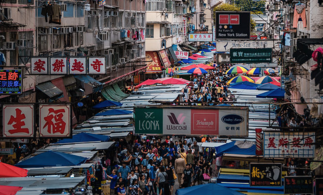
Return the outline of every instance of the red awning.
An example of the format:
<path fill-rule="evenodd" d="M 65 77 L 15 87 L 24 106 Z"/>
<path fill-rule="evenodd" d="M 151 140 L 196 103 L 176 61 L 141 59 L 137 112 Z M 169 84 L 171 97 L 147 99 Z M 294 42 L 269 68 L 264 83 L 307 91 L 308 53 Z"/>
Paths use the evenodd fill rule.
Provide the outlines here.
<path fill-rule="evenodd" d="M 24 169 L 14 166 L 4 163 L 0 162 L 0 178 L 7 177 L 26 177 L 28 172 L 28 170 Z M 1 187 L 0 188 L 2 191 Z"/>
<path fill-rule="evenodd" d="M 22 189 L 22 187 L 12 186 L 6 186 L 0 185 L 0 194 L 3 195 L 13 195 L 18 194 L 16 193 Z"/>

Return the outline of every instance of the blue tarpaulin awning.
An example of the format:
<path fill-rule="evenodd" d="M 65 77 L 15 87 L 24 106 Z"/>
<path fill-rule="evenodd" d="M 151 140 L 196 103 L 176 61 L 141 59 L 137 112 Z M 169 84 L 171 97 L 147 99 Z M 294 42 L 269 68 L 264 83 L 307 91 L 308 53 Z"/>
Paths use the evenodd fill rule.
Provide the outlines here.
<path fill-rule="evenodd" d="M 181 62 L 187 64 L 195 62 L 193 61 L 195 60 L 187 59 L 182 59 L 182 60 L 178 62 Z"/>
<path fill-rule="evenodd" d="M 208 183 L 210 184 L 199 185 L 186 188 L 183 188 L 176 191 L 176 195 L 194 195 L 198 194 L 203 193 L 203 195 L 212 195 L 216 194 L 235 195 L 243 195 L 242 193 L 232 190 L 214 183 Z"/>
<path fill-rule="evenodd" d="M 285 90 L 280 88 L 279 88 L 272 90 L 258 95 L 255 97 L 260 98 L 284 98 Z"/>
<path fill-rule="evenodd" d="M 256 147 L 254 143 L 253 142 L 237 141 L 233 141 L 229 143 L 227 143 L 224 145 L 216 147 L 216 156 L 222 156 L 223 154 L 227 154 L 244 155 L 255 155 L 256 153 Z"/>
<path fill-rule="evenodd" d="M 279 87 L 273 84 L 269 83 L 265 83 L 265 84 L 260 85 L 256 88 L 259 90 L 273 90 L 279 88 Z"/>
<path fill-rule="evenodd" d="M 230 88 L 237 89 L 245 89 L 256 90 L 257 88 L 257 84 L 252 83 L 250 85 L 246 83 L 250 83 L 251 82 L 241 82 L 243 83 L 239 83 L 230 85 L 229 89 Z"/>
<path fill-rule="evenodd" d="M 123 105 L 121 103 L 109 100 L 105 100 L 105 101 L 99 103 L 92 107 L 95 109 L 100 109 L 113 106 L 119 106 Z"/>
<path fill-rule="evenodd" d="M 96 134 L 84 133 L 78 133 L 80 134 L 72 135 L 74 136 L 70 139 L 63 139 L 57 142 L 58 143 L 69 143 L 82 142 L 99 141 L 103 141 L 101 142 L 108 141 L 110 137 L 108 136 Z"/>
<path fill-rule="evenodd" d="M 69 154 L 59 152 L 47 151 L 36 156 L 23 161 L 15 165 L 15 166 L 23 168 L 40 167 L 44 167 L 63 166 L 72 166 L 79 165 L 83 163 L 88 159 L 86 158 Z"/>
<path fill-rule="evenodd" d="M 112 109 L 114 110 L 109 110 L 101 112 L 96 114 L 95 116 L 103 116 L 118 115 L 125 115 L 134 113 L 132 111 L 124 110 L 116 109 Z"/>

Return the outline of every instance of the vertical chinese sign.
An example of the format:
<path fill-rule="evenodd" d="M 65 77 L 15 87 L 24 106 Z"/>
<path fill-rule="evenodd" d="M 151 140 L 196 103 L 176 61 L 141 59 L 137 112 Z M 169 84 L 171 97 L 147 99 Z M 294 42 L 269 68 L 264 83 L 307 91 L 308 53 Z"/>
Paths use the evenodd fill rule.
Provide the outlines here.
<path fill-rule="evenodd" d="M 166 69 L 167 68 L 171 66 L 171 63 L 167 55 L 166 50 L 162 50 L 158 52 L 160 53 L 159 54 L 161 58 L 161 60 L 163 63 Z"/>
<path fill-rule="evenodd" d="M 89 60 L 89 74 L 104 74 L 106 73 L 105 58 L 103 57 L 90 57 Z"/>
<path fill-rule="evenodd" d="M 250 181 L 250 186 L 282 186 L 282 164 L 278 163 L 267 164 L 263 163 L 251 163 L 250 166 L 250 173 L 249 177 Z"/>
<path fill-rule="evenodd" d="M 287 158 L 291 157 L 298 158 L 314 158 L 315 152 L 315 132 L 270 132 L 266 131 L 268 132 L 264 132 L 264 154 L 263 152 L 265 158 Z"/>
<path fill-rule="evenodd" d="M 85 57 L 81 58 L 80 57 L 74 58 L 75 57 L 70 57 L 70 61 L 69 72 L 71 74 L 84 74 L 88 73 L 86 71 L 86 59 Z"/>
<path fill-rule="evenodd" d="M 34 57 L 32 58 L 31 59 L 31 66 L 30 68 L 31 74 L 42 74 L 46 75 L 49 74 L 48 67 L 48 59 L 45 57 Z"/>
<path fill-rule="evenodd" d="M 39 108 L 39 115 L 40 119 L 39 124 L 40 137 L 71 137 L 71 109 L 70 105 L 66 104 L 55 104 L 57 105 L 51 104 L 53 105 L 40 105 Z"/>
<path fill-rule="evenodd" d="M 20 69 L 1 69 L 0 72 L 0 95 L 4 94 L 11 95 L 17 95 L 22 94 L 22 70 Z"/>
<path fill-rule="evenodd" d="M 53 74 L 67 74 L 67 59 L 65 58 L 51 58 L 50 61 L 50 73 Z"/>
<path fill-rule="evenodd" d="M 9 104 L 11 105 L 5 104 L 4 103 L 2 110 L 4 114 L 3 115 L 3 137 L 10 138 L 29 138 L 34 136 L 34 106 L 31 104 L 21 104 L 17 105 Z"/>

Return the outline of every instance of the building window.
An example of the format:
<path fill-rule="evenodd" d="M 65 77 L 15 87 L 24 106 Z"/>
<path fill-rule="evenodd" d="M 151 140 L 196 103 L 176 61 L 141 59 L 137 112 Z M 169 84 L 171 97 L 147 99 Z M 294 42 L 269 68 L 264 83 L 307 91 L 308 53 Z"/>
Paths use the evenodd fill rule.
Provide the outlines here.
<path fill-rule="evenodd" d="M 119 12 L 118 17 L 118 26 L 119 28 L 123 28 L 123 18 L 124 12 Z"/>
<path fill-rule="evenodd" d="M 77 15 L 76 13 L 77 17 L 84 17 L 84 6 L 83 6 L 80 4 L 78 4 L 77 7 Z"/>
<path fill-rule="evenodd" d="M 165 5 L 165 0 L 147 0 L 146 5 L 146 11 L 164 11 Z"/>
<path fill-rule="evenodd" d="M 21 56 L 32 56 L 33 50 L 33 32 L 31 31 L 29 32 L 19 32 L 18 35 L 18 41 L 20 44 L 18 50 L 18 55 Z M 19 64 L 23 64 L 23 63 L 22 59 L 18 58 L 18 62 Z M 24 62 L 25 62 L 29 59 L 27 58 L 23 58 Z"/>
<path fill-rule="evenodd" d="M 125 47 L 121 46 L 118 48 L 119 58 L 123 58 L 124 56 L 124 48 Z"/>
<path fill-rule="evenodd" d="M 109 18 L 104 18 L 104 28 L 109 28 L 110 26 L 110 18 L 112 17 L 107 17 Z"/>
<path fill-rule="evenodd" d="M 130 26 L 131 28 L 131 13 L 130 12 L 126 12 L 125 15 L 125 27 L 129 28 Z"/>
<path fill-rule="evenodd" d="M 166 36 L 166 25 L 165 24 L 161 24 L 160 27 L 160 37 Z"/>
<path fill-rule="evenodd" d="M 116 28 L 117 26 L 117 21 L 118 17 L 114 16 L 115 17 L 110 17 L 111 19 L 111 28 Z"/>
<path fill-rule="evenodd" d="M 76 46 L 80 46 L 83 45 L 83 32 L 80 32 L 76 33 Z"/>
<path fill-rule="evenodd" d="M 142 14 L 142 18 L 141 16 L 142 21 L 142 25 L 144 28 L 145 22 L 145 14 Z"/>
<path fill-rule="evenodd" d="M 154 38 L 154 25 L 153 24 L 151 25 L 147 25 L 146 28 L 146 38 Z"/>
<path fill-rule="evenodd" d="M 47 47 L 48 49 L 47 44 L 48 44 L 47 41 L 47 35 L 42 35 L 38 36 L 39 40 L 38 42 L 39 46 L 38 44 L 39 51 L 47 51 Z"/>
<path fill-rule="evenodd" d="M 65 10 L 64 15 L 65 19 L 67 17 L 73 17 L 74 15 L 74 4 L 68 4 L 70 3 L 66 4 L 66 12 Z"/>
<path fill-rule="evenodd" d="M 174 12 L 175 9 L 174 8 L 175 5 L 173 1 L 169 1 L 169 0 L 166 2 L 166 8 L 168 12 Z"/>
<path fill-rule="evenodd" d="M 10 53 L 10 63 L 11 67 L 12 65 L 16 66 L 17 65 L 16 62 L 16 50 L 11 50 Z"/>
<path fill-rule="evenodd" d="M 56 49 L 60 49 L 61 47 L 61 39 L 60 35 L 54 35 L 53 38 L 53 48 Z"/>

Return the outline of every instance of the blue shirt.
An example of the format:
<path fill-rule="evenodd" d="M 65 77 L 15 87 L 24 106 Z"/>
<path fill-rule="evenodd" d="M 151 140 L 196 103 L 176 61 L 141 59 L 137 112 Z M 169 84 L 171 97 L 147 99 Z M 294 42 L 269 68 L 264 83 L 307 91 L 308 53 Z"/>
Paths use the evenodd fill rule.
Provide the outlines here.
<path fill-rule="evenodd" d="M 144 160 L 140 163 L 144 166 L 147 166 L 148 164 L 148 163 L 147 159 L 142 159 Z"/>
<path fill-rule="evenodd" d="M 117 190 L 117 193 L 121 192 L 119 193 L 124 194 L 126 193 L 126 191 L 124 187 L 122 188 L 119 187 Z"/>
<path fill-rule="evenodd" d="M 118 173 L 121 173 L 121 177 L 124 179 L 127 179 L 128 175 L 129 172 L 130 174 L 130 169 L 127 165 L 125 168 L 121 167 L 118 171 Z"/>
<path fill-rule="evenodd" d="M 112 177 L 110 185 L 110 189 L 114 189 L 115 185 L 116 187 L 117 179 L 117 175 L 112 175 L 111 173 L 110 177 Z"/>

